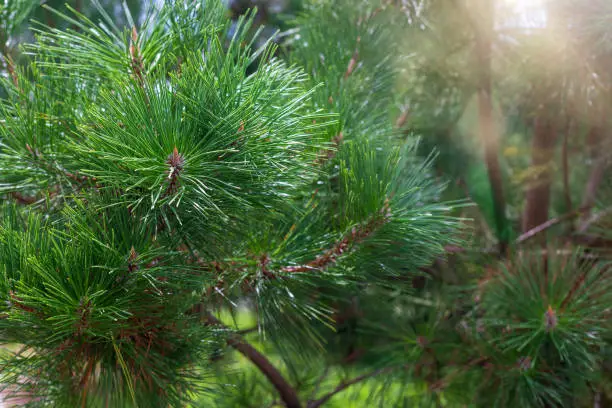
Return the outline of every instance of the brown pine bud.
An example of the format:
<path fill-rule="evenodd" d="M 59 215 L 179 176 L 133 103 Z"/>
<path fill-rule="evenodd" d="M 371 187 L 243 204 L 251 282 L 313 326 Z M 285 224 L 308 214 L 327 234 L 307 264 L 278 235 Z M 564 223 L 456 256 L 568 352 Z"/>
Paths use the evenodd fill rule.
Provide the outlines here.
<path fill-rule="evenodd" d="M 557 315 L 550 305 L 545 313 L 545 326 L 547 331 L 551 331 L 554 330 L 557 325 L 558 321 Z"/>

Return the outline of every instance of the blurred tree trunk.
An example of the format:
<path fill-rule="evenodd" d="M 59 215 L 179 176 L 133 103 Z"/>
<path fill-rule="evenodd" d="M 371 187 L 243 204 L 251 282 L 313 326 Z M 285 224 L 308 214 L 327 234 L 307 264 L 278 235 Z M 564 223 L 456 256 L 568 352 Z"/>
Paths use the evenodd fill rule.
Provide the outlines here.
<path fill-rule="evenodd" d="M 591 160 L 593 164 L 589 178 L 583 194 L 582 208 L 585 209 L 584 217 L 588 218 L 591 209 L 595 204 L 597 193 L 599 186 L 602 182 L 607 163 L 607 153 L 600 153 L 606 150 L 599 150 L 602 149 L 605 137 L 605 128 L 601 123 L 597 123 L 590 129 L 587 140 L 587 144 L 588 156 Z"/>
<path fill-rule="evenodd" d="M 596 101 L 591 120 L 593 124 L 588 133 L 586 142 L 587 156 L 592 165 L 591 171 L 583 195 L 581 208 L 584 210 L 581 218 L 581 223 L 585 222 L 590 218 L 592 210 L 596 203 L 597 193 L 604 177 L 605 172 L 608 166 L 609 152 L 609 132 L 608 115 L 611 112 L 607 105 L 609 98 L 609 91 L 605 90 Z"/>
<path fill-rule="evenodd" d="M 553 176 L 553 169 L 554 151 L 558 135 L 556 123 L 561 118 L 553 116 L 552 112 L 556 109 L 562 109 L 557 104 L 558 83 L 552 82 L 545 75 L 538 79 L 532 85 L 536 91 L 533 95 L 535 106 L 535 117 L 533 123 L 533 135 L 531 151 L 531 164 L 534 175 L 527 188 L 522 223 L 522 229 L 524 233 L 545 223 L 549 220 L 549 213 L 551 197 L 551 187 Z M 546 39 L 546 47 L 552 47 L 549 58 L 556 58 L 561 62 L 567 45 L 567 22 L 560 8 L 556 7 L 553 1 L 545 4 L 547 19 L 547 25 L 543 34 Z M 542 246 L 546 244 L 546 234 L 540 234 L 537 239 Z"/>
<path fill-rule="evenodd" d="M 554 158 L 554 150 L 557 137 L 557 131 L 547 112 L 542 110 L 535 119 L 532 146 L 532 160 L 531 165 L 536 175 L 527 190 L 525 199 L 526 201 L 523 218 L 522 231 L 526 232 L 548 221 L 549 215 L 552 175 L 552 162 Z M 538 239 L 543 240 L 546 238 L 542 235 Z"/>
<path fill-rule="evenodd" d="M 499 157 L 499 135 L 495 123 L 492 96 L 492 79 L 491 66 L 492 46 L 494 30 L 494 0 L 479 0 L 478 7 L 471 7 L 476 12 L 474 22 L 477 28 L 476 39 L 476 52 L 477 66 L 479 67 L 478 90 L 479 122 L 479 136 L 484 148 L 484 158 L 487 169 L 492 194 L 494 215 L 500 254 L 504 254 L 507 249 L 509 238 L 506 233 L 506 208 L 503 186 L 503 180 Z"/>

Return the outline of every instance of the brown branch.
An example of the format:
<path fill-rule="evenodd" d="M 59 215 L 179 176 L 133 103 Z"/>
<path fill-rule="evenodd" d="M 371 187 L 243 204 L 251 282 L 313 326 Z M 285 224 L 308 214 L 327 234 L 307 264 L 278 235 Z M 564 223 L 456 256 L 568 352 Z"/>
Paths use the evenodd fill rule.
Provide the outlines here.
<path fill-rule="evenodd" d="M 398 367 L 387 367 L 385 368 L 376 370 L 372 372 L 364 374 L 348 381 L 344 381 L 337 386 L 334 390 L 326 394 L 317 400 L 311 401 L 308 403 L 307 408 L 317 408 L 323 405 L 333 397 L 339 393 L 345 390 L 351 386 L 376 376 L 390 372 L 396 369 Z"/>
<path fill-rule="evenodd" d="M 244 335 L 249 334 L 255 332 L 259 330 L 259 327 L 257 326 L 246 329 L 243 329 L 236 331 L 236 333 L 243 336 Z"/>
<path fill-rule="evenodd" d="M 26 305 L 22 303 L 24 301 L 16 295 L 13 291 L 9 291 L 9 299 L 10 297 L 9 303 L 10 307 L 14 307 L 24 312 L 32 314 L 42 319 L 45 318 L 43 314 L 37 310 L 32 307 Z"/>
<path fill-rule="evenodd" d="M 451 373 L 447 376 L 434 383 L 433 382 L 428 388 L 433 391 L 439 391 L 447 387 L 451 380 L 455 378 L 458 375 L 464 372 L 475 365 L 484 363 L 490 358 L 482 356 L 482 357 L 477 358 L 460 367 L 458 370 Z"/>
<path fill-rule="evenodd" d="M 579 289 L 586 278 L 587 270 L 583 270 L 581 274 L 575 281 L 570 290 L 563 300 L 560 306 L 560 310 L 563 311 L 578 290 Z"/>
<path fill-rule="evenodd" d="M 601 404 L 602 396 L 601 391 L 597 391 L 594 397 L 593 406 L 593 408 L 601 408 Z"/>
<path fill-rule="evenodd" d="M 527 231 L 518 237 L 515 242 L 517 244 L 521 244 L 554 226 L 562 222 L 578 217 L 585 210 L 581 207 L 580 209 L 572 211 L 563 215 L 551 219 Z"/>
<path fill-rule="evenodd" d="M 80 175 L 76 172 L 73 173 L 64 168 L 56 162 L 50 162 L 44 158 L 43 154 L 36 148 L 32 148 L 27 142 L 25 145 L 26 150 L 30 153 L 35 163 L 45 170 L 51 173 L 57 173 L 81 185 L 85 183 L 89 183 L 97 189 L 102 187 L 97 181 L 98 178 L 84 175 Z"/>
<path fill-rule="evenodd" d="M 282 400 L 287 408 L 301 408 L 302 406 L 296 391 L 283 376 L 270 362 L 267 358 L 238 335 L 232 334 L 226 340 L 227 344 L 239 352 L 254 364 L 267 378 L 277 390 Z M 208 311 L 206 317 L 208 325 L 212 325 L 224 327 L 221 321 L 220 321 L 210 313 Z"/>
<path fill-rule="evenodd" d="M 591 209 L 595 203 L 598 190 L 603 178 L 608 163 L 606 154 L 602 155 L 601 152 L 606 151 L 605 147 L 609 139 L 607 133 L 609 126 L 607 125 L 608 109 L 602 104 L 598 104 L 594 106 L 592 114 L 589 118 L 593 124 L 588 131 L 586 141 L 586 149 L 587 157 L 595 163 L 593 167 L 583 194 L 582 206 Z M 583 215 L 583 219 L 590 217 L 590 210 Z"/>
<path fill-rule="evenodd" d="M 612 206 L 596 213 L 592 215 L 581 224 L 577 230 L 580 233 L 584 233 L 588 230 L 590 226 L 598 222 L 602 219 L 611 214 L 612 214 Z"/>
<path fill-rule="evenodd" d="M 388 198 L 380 212 L 363 225 L 353 228 L 350 233 L 346 235 L 331 248 L 326 251 L 315 259 L 304 265 L 286 266 L 281 268 L 282 272 L 293 273 L 308 272 L 316 270 L 322 270 L 336 262 L 337 257 L 341 255 L 348 250 L 351 246 L 362 242 L 374 233 L 380 227 L 388 221 L 390 216 L 390 208 Z"/>
<path fill-rule="evenodd" d="M 131 42 L 129 48 L 129 52 L 131 60 L 131 69 L 135 79 L 142 90 L 146 105 L 150 109 L 150 101 L 149 97 L 145 88 L 145 70 L 140 47 L 138 44 L 138 33 L 136 27 L 132 27 L 131 38 Z"/>
<path fill-rule="evenodd" d="M 529 185 L 525 194 L 525 204 L 522 221 L 522 229 L 525 233 L 540 226 L 548 221 L 551 199 L 551 188 L 553 177 L 551 165 L 554 158 L 554 149 L 558 134 L 555 124 L 549 112 L 542 108 L 537 114 L 534 125 L 534 130 L 531 148 L 531 166 L 536 169 L 543 169 Z M 542 237 L 538 244 L 544 246 L 545 241 Z"/>

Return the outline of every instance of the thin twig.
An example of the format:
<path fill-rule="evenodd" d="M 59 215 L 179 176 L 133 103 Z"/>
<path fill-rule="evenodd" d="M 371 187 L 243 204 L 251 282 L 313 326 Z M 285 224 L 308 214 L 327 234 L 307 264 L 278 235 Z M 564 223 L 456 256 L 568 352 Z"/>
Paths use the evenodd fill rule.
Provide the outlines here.
<path fill-rule="evenodd" d="M 603 218 L 604 218 L 612 213 L 612 207 L 609 207 L 596 213 L 592 215 L 586 220 L 581 224 L 577 230 L 577 232 L 582 233 L 586 232 L 590 227 L 592 225 L 598 222 Z"/>
<path fill-rule="evenodd" d="M 249 329 L 244 329 L 236 331 L 236 333 L 242 336 L 256 331 L 260 328 L 257 326 L 254 327 L 248 328 Z"/>
<path fill-rule="evenodd" d="M 320 387 L 325 379 L 328 375 L 330 371 L 330 366 L 326 366 L 322 375 L 318 378 L 310 398 L 309 399 L 309 400 L 313 400 L 320 388 Z"/>
<path fill-rule="evenodd" d="M 369 373 L 364 374 L 348 381 L 344 381 L 340 384 L 332 391 L 326 394 L 317 400 L 308 402 L 307 408 L 318 408 L 324 404 L 337 394 L 345 390 L 351 386 L 376 376 L 390 372 L 398 368 L 396 367 L 387 367 L 385 368 L 379 369 Z"/>
<path fill-rule="evenodd" d="M 531 229 L 518 237 L 515 242 L 517 244 L 521 244 L 543 232 L 554 226 L 560 224 L 558 223 L 564 222 L 577 217 L 585 210 L 581 207 L 580 209 L 572 211 L 561 216 L 550 219 L 544 223 L 537 226 Z"/>
<path fill-rule="evenodd" d="M 476 364 L 480 364 L 488 360 L 488 357 L 483 356 L 475 359 L 466 364 L 458 369 L 458 370 L 451 373 L 446 377 L 441 379 L 435 383 L 430 385 L 430 390 L 434 390 L 438 391 L 446 387 L 446 385 L 450 383 L 450 381 L 458 375 L 464 372 Z"/>
<path fill-rule="evenodd" d="M 387 223 L 391 215 L 389 202 L 387 199 L 379 213 L 371 217 L 368 221 L 361 225 L 353 228 L 350 233 L 346 234 L 342 239 L 335 243 L 333 247 L 329 249 L 315 259 L 304 265 L 286 266 L 280 269 L 284 272 L 291 273 L 309 272 L 324 269 L 336 262 L 337 257 L 349 250 L 352 245 L 358 244 L 364 241 L 374 233 L 382 226 Z"/>

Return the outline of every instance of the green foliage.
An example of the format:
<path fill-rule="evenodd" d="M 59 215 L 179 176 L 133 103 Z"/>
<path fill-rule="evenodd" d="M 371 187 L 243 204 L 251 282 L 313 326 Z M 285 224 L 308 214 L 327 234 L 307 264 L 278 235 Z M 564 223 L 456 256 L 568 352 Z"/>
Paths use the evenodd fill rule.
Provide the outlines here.
<path fill-rule="evenodd" d="M 194 382 L 201 374 L 197 367 L 188 368 L 190 362 L 201 358 L 210 352 L 213 334 L 202 325 L 194 324 L 198 317 L 183 313 L 198 299 L 193 293 L 202 285 L 202 276 L 195 280 L 196 269 L 183 264 L 181 254 L 169 252 L 150 238 L 152 234 L 121 211 L 112 210 L 99 214 L 87 213 L 82 204 L 65 210 L 61 221 L 52 223 L 35 214 L 22 216 L 13 207 L 7 206 L 0 235 L 0 246 L 3 260 L 1 292 L 6 300 L 0 309 L 2 342 L 22 344 L 30 353 L 13 356 L 4 361 L 3 381 L 22 382 L 23 377 L 37 379 L 35 384 L 25 384 L 25 389 L 46 400 L 69 406 L 96 400 L 102 395 L 111 406 L 130 406 L 134 397 L 143 406 L 165 406 L 164 399 L 175 405 L 185 398 L 179 394 L 194 388 Z M 74 375 L 80 376 L 80 387 L 75 390 Z M 170 293 L 174 301 L 166 301 Z M 132 383 L 127 389 L 124 381 Z"/>
<path fill-rule="evenodd" d="M 399 298 L 413 292 L 412 279 L 452 242 L 460 220 L 449 216 L 458 203 L 439 203 L 443 187 L 431 174 L 432 161 L 418 158 L 416 140 L 399 140 L 388 118 L 397 70 L 392 39 L 395 32 L 385 22 L 398 20 L 385 2 L 346 2 L 338 15 L 332 2 L 314 2 L 306 7 L 290 40 L 289 63 L 277 58 L 272 40 L 259 47 L 254 11 L 231 23 L 220 1 L 174 1 L 150 12 L 139 26 L 124 3 L 124 29 L 100 6 L 95 10 L 101 21 L 93 21 L 82 10 L 46 11 L 63 22 L 56 27 L 36 24 L 36 42 L 24 46 L 30 60 L 1 82 L 7 96 L 1 101 L 0 148 L 0 191 L 6 195 L 0 238 L 2 262 L 0 341 L 25 346 L 28 352 L 3 355 L 2 381 L 14 386 L 28 379 L 23 388 L 40 398 L 32 404 L 62 406 L 184 406 L 205 388 L 220 396 L 229 383 L 236 385 L 232 399 L 217 399 L 217 403 L 241 405 L 270 397 L 270 384 L 255 385 L 250 374 L 232 375 L 232 362 L 221 360 L 222 372 L 212 372 L 210 361 L 223 357 L 224 340 L 234 345 L 231 329 L 215 328 L 206 313 L 224 310 L 235 313 L 240 304 L 254 305 L 259 332 L 276 354 L 292 384 L 301 383 L 305 367 L 310 386 L 298 391 L 304 401 L 333 390 L 332 377 L 320 391 L 315 381 L 322 365 L 337 373 L 363 372 L 364 367 L 344 368 L 342 361 L 356 331 L 343 315 L 355 301 L 367 307 L 364 328 L 380 317 L 372 296 Z M 380 401 L 403 399 L 399 389 L 414 381 L 402 373 L 375 387 Z M 359 345 L 392 336 L 390 332 L 360 333 Z M 332 18 L 326 32 L 320 22 Z"/>
<path fill-rule="evenodd" d="M 548 265 L 543 265 L 541 257 L 534 256 L 502 268 L 498 277 L 485 284 L 482 300 L 483 323 L 486 330 L 482 335 L 496 353 L 492 356 L 497 364 L 508 367 L 494 375 L 502 386 L 494 397 L 495 404 L 502 406 L 514 405 L 531 406 L 573 406 L 575 402 L 588 398 L 589 386 L 597 377 L 597 367 L 601 362 L 600 350 L 606 347 L 605 334 L 608 330 L 607 315 L 609 275 L 608 265 L 584 260 L 579 252 L 571 257 L 560 256 L 551 258 Z"/>
<path fill-rule="evenodd" d="M 0 380 L 10 390 L 31 394 L 30 406 L 84 407 L 215 406 L 221 407 L 306 406 L 532 407 L 593 406 L 610 388 L 610 294 L 608 183 L 604 176 L 594 206 L 581 208 L 577 228 L 568 228 L 558 220 L 542 227 L 542 236 L 572 232 L 558 240 L 513 243 L 525 204 L 523 191 L 537 181 L 549 195 L 551 216 L 576 208 L 600 163 L 608 125 L 609 84 L 604 1 L 583 8 L 560 0 L 549 9 L 556 25 L 535 34 L 519 28 L 500 28 L 492 40 L 492 93 L 482 81 L 480 9 L 459 1 L 317 0 L 302 2 L 294 20 L 251 10 L 233 20 L 221 0 L 172 0 L 159 7 L 123 3 L 112 12 L 101 4 L 37 8 L 27 2 L 4 2 L 0 27 L 2 64 L 0 111 L 0 338 Z M 502 174 L 492 185 L 479 134 L 484 108 L 491 107 L 495 127 L 503 137 L 494 154 Z M 549 161 L 539 163 L 538 126 L 544 118 L 556 133 Z M 35 41 L 23 45 L 20 59 L 13 46 L 29 14 L 47 22 L 32 24 Z M 292 28 L 268 39 L 262 18 Z M 498 181 L 506 196 L 503 215 L 492 195 Z M 506 253 L 489 251 L 496 239 L 511 243 Z M 562 22 L 573 23 L 575 36 L 566 36 Z M 466 196 L 478 206 L 447 199 Z M 301 402 L 288 402 L 287 392 Z"/>
<path fill-rule="evenodd" d="M 6 0 L 0 7 L 0 47 L 5 48 L 9 36 L 16 33 L 17 31 L 25 21 L 36 6 L 36 3 L 28 0 Z"/>

